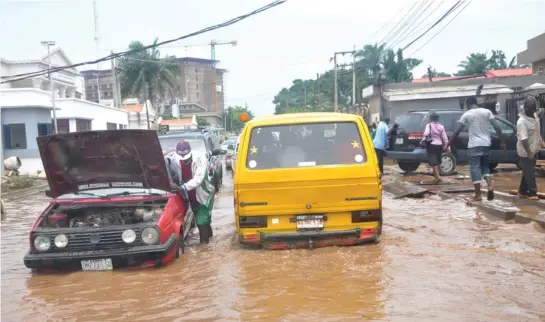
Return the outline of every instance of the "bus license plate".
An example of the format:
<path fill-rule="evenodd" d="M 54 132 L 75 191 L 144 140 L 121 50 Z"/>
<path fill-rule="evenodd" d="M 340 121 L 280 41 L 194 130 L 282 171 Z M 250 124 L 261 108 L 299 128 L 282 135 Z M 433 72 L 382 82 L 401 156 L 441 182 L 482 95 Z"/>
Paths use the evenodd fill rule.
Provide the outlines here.
<path fill-rule="evenodd" d="M 297 216 L 297 222 L 296 220 L 297 229 L 320 229 L 324 227 L 324 224 L 323 217 L 319 216 Z"/>
<path fill-rule="evenodd" d="M 396 138 L 396 144 L 403 144 L 404 141 L 403 138 Z"/>

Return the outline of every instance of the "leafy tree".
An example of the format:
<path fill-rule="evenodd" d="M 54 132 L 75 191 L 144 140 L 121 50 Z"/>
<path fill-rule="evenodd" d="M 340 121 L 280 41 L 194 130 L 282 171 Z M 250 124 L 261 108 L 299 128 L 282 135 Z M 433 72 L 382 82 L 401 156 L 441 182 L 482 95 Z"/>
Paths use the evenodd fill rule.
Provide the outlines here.
<path fill-rule="evenodd" d="M 489 69 L 489 60 L 486 53 L 472 53 L 457 66 L 461 68 L 456 75 L 464 76 L 465 75 L 473 75 L 482 74 L 486 73 Z"/>
<path fill-rule="evenodd" d="M 143 100 L 149 99 L 156 107 L 169 97 L 172 97 L 173 90 L 178 86 L 176 77 L 179 73 L 179 67 L 175 56 L 170 56 L 162 57 L 157 47 L 145 50 L 140 50 L 145 47 L 140 41 L 132 41 L 129 46 L 129 50 L 136 50 L 121 59 L 119 66 L 121 78 L 121 92 L 123 97 L 137 97 Z M 158 41 L 156 38 L 154 44 Z"/>
<path fill-rule="evenodd" d="M 241 107 L 243 106 L 230 106 L 225 110 L 224 115 L 226 126 L 226 131 L 235 131 L 240 130 L 244 127 L 244 123 L 240 121 L 240 114 L 247 113 L 250 121 L 254 116 L 251 110 L 247 106 Z"/>
<path fill-rule="evenodd" d="M 413 80 L 413 75 L 411 71 L 416 67 L 422 63 L 422 60 L 411 58 L 405 59 L 403 55 L 403 51 L 399 48 L 396 54 L 393 50 L 388 50 L 386 53 L 382 63 L 384 67 L 387 82 L 392 83 L 409 82 Z"/>
<path fill-rule="evenodd" d="M 506 56 L 504 52 L 501 50 L 492 50 L 492 54 L 488 61 L 489 61 L 489 69 L 492 70 L 507 69 L 508 67 L 506 60 Z"/>
<path fill-rule="evenodd" d="M 204 118 L 200 117 L 196 117 L 197 123 L 199 127 L 211 126 L 210 125 L 210 123 Z"/>

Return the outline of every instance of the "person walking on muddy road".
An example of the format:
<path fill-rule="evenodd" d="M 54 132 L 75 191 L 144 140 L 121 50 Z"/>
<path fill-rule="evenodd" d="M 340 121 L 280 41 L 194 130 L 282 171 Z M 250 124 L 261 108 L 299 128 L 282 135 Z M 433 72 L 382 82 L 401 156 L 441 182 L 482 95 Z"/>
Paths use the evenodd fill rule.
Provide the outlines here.
<path fill-rule="evenodd" d="M 192 152 L 190 143 L 186 141 L 181 141 L 177 144 L 175 153 L 170 155 L 170 161 L 175 164 L 178 172 L 175 177 L 180 178 L 175 184 L 174 188 L 188 197 L 191 208 L 196 218 L 196 224 L 198 228 L 200 237 L 200 243 L 208 243 L 213 234 L 211 226 L 211 215 L 215 191 L 214 187 L 209 178 L 207 168 L 207 157 L 196 151 Z"/>
<path fill-rule="evenodd" d="M 374 139 L 373 138 L 373 143 L 377 157 L 380 171 L 382 175 L 384 173 L 383 169 L 384 159 L 388 142 L 389 129 L 388 125 L 391 119 L 387 118 L 382 121 L 380 121 L 377 127 Z"/>
<path fill-rule="evenodd" d="M 448 142 L 447 147 L 450 147 L 463 129 L 467 126 L 469 137 L 468 145 L 469 155 L 470 173 L 474 188 L 475 193 L 473 201 L 482 201 L 481 190 L 481 183 L 484 177 L 487 183 L 488 189 L 487 200 L 494 200 L 494 193 L 490 167 L 488 163 L 488 157 L 490 152 L 491 142 L 491 136 L 489 126 L 492 125 L 501 142 L 501 149 L 505 151 L 505 141 L 499 125 L 495 119 L 493 113 L 489 110 L 478 106 L 476 95 L 466 99 L 466 105 L 469 110 L 463 114 L 459 121 L 459 125 Z"/>
<path fill-rule="evenodd" d="M 447 147 L 448 139 L 444 126 L 439 122 L 439 115 L 433 111 L 430 115 L 430 122 L 426 126 L 423 134 L 424 138 L 429 138 L 426 142 L 426 148 L 428 159 L 428 164 L 432 167 L 434 175 L 434 183 L 440 183 L 441 181 L 439 170 L 439 166 L 441 163 L 442 154 L 443 150 L 447 151 L 450 149 Z"/>
<path fill-rule="evenodd" d="M 540 200 L 537 196 L 537 188 L 535 172 L 536 162 L 536 156 L 544 144 L 540 132 L 540 119 L 544 110 L 540 109 L 539 113 L 536 113 L 537 107 L 537 101 L 532 97 L 528 97 L 524 102 L 523 110 L 520 114 L 517 123 L 517 153 L 520 158 L 520 165 L 522 169 L 521 180 L 518 193 L 521 198 L 527 198 L 530 200 Z"/>

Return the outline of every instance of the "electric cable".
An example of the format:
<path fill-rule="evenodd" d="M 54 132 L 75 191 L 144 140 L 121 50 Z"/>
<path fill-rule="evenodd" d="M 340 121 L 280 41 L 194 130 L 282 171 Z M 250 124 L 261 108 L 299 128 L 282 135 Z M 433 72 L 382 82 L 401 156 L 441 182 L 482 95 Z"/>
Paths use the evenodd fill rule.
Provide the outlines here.
<path fill-rule="evenodd" d="M 388 33 L 382 40 L 377 43 L 380 44 L 385 44 L 386 42 L 392 34 L 392 33 L 396 31 L 401 23 L 410 15 L 415 7 L 419 1 L 415 1 L 409 10 L 397 23 Z"/>
<path fill-rule="evenodd" d="M 160 42 L 140 48 L 112 54 L 99 59 L 75 64 L 47 69 L 38 72 L 24 73 L 8 76 L 2 76 L 2 79 L 10 79 L 0 82 L 0 84 L 18 81 L 60 71 L 85 65 L 90 65 L 117 58 L 160 46 L 166 44 L 182 40 L 211 31 L 229 26 L 247 18 L 265 11 L 282 4 L 288 0 L 277 0 L 246 14 L 233 18 L 225 22 L 204 28 L 198 31 L 176 38 Z"/>
<path fill-rule="evenodd" d="M 455 16 L 441 29 L 429 39 L 420 47 L 416 50 L 410 55 L 408 56 L 411 56 L 418 52 L 429 43 L 438 35 L 452 23 L 466 8 L 471 2 L 471 0 L 461 8 Z"/>
<path fill-rule="evenodd" d="M 391 38 L 387 47 L 394 48 L 396 42 L 403 38 L 403 37 L 411 28 L 418 20 L 429 8 L 433 2 L 429 0 L 424 0 L 417 8 L 409 18 L 400 28 L 396 34 Z M 422 9 L 429 1 L 429 4 L 422 11 Z"/>

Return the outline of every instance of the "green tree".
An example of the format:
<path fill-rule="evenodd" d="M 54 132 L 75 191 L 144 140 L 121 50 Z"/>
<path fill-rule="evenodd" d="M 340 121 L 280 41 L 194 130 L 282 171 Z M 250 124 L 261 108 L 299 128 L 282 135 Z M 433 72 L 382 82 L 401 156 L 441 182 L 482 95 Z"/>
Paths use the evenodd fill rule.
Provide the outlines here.
<path fill-rule="evenodd" d="M 386 81 L 389 83 L 409 82 L 413 80 L 413 75 L 412 70 L 422 63 L 422 60 L 411 58 L 404 58 L 402 49 L 398 49 L 398 50 L 395 54 L 393 50 L 388 50 L 385 55 L 383 59 L 382 65 L 384 66 Z"/>
<path fill-rule="evenodd" d="M 504 52 L 501 50 L 492 50 L 492 54 L 488 61 L 489 61 L 489 69 L 492 70 L 507 69 L 508 67 L 506 60 L 506 56 Z"/>
<path fill-rule="evenodd" d="M 211 126 L 210 125 L 210 123 L 204 118 L 200 117 L 196 117 L 197 123 L 199 127 Z"/>
<path fill-rule="evenodd" d="M 137 97 L 142 100 L 150 100 L 157 109 L 158 105 L 162 103 L 169 98 L 178 85 L 176 77 L 179 73 L 179 66 L 175 56 L 170 56 L 162 57 L 157 46 L 146 50 L 142 50 L 145 46 L 139 41 L 134 41 L 129 44 L 129 49 L 134 51 L 121 59 L 119 65 L 121 80 L 121 93 L 123 97 Z M 154 44 L 158 41 L 156 38 Z"/>
<path fill-rule="evenodd" d="M 457 66 L 461 69 L 456 74 L 462 76 L 467 75 L 473 75 L 482 74 L 486 73 L 489 69 L 489 60 L 486 53 L 472 53 Z"/>
<path fill-rule="evenodd" d="M 226 127 L 226 131 L 236 131 L 240 130 L 244 127 L 244 123 L 240 121 L 240 114 L 247 113 L 250 121 L 254 116 L 251 110 L 247 106 L 241 107 L 243 106 L 230 106 L 225 110 L 224 115 Z"/>

